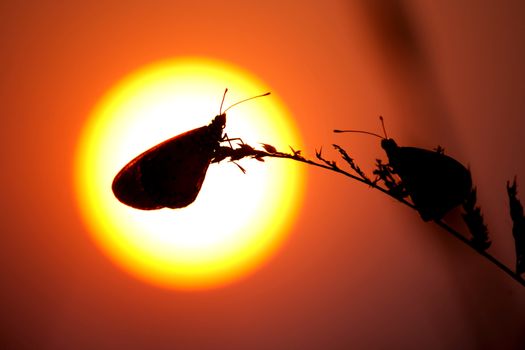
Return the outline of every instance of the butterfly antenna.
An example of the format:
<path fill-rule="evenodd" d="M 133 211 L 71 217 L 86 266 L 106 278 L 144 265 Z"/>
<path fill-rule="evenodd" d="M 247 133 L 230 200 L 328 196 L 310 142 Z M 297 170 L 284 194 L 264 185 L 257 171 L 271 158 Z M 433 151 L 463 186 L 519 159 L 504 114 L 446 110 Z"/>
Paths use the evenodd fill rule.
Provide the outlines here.
<path fill-rule="evenodd" d="M 371 132 L 358 130 L 342 130 L 336 129 L 332 131 L 335 133 L 361 133 L 370 135 L 375 136 L 379 138 L 383 139 L 383 137 L 377 134 Z"/>
<path fill-rule="evenodd" d="M 219 115 L 223 114 L 222 113 L 222 111 L 223 103 L 224 103 L 226 94 L 228 90 L 228 88 L 226 88 L 224 92 L 220 107 Z"/>
<path fill-rule="evenodd" d="M 382 127 L 385 137 L 385 139 L 388 139 L 387 132 L 386 134 L 386 129 L 384 124 L 384 120 L 382 116 L 379 117 L 379 118 L 381 122 Z"/>
<path fill-rule="evenodd" d="M 233 104 L 228 107 L 223 113 L 225 113 L 231 108 L 239 104 L 247 101 L 250 100 L 257 98 L 266 96 L 270 95 L 270 92 L 269 92 L 262 94 L 248 98 L 244 99 Z"/>

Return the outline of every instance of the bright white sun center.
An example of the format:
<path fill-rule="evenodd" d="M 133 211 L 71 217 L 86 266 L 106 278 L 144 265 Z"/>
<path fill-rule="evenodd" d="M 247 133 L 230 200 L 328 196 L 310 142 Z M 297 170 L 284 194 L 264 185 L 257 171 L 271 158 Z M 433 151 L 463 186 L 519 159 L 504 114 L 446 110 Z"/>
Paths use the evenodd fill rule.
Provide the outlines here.
<path fill-rule="evenodd" d="M 221 62 L 198 59 L 178 59 L 149 66 L 127 77 L 113 88 L 96 107 L 85 127 L 77 152 L 75 174 L 77 192 L 82 215 L 96 241 L 112 260 L 134 275 L 160 285 L 178 288 L 207 288 L 228 283 L 252 271 L 275 252 L 289 231 L 298 207 L 303 185 L 303 175 L 298 165 L 286 160 L 270 159 L 263 163 L 253 159 L 242 160 L 238 163 L 248 171 L 244 175 L 235 164 L 224 161 L 210 166 L 201 190 L 195 202 L 183 209 L 143 211 L 125 206 L 112 195 L 111 184 L 116 173 L 132 158 L 153 146 L 180 133 L 209 124 L 218 113 L 224 87 L 230 88 L 226 98 L 225 107 L 239 100 L 269 91 L 267 86 L 246 72 Z M 228 111 L 225 131 L 230 138 L 240 137 L 246 143 L 258 147 L 260 142 L 269 143 L 284 151 L 291 145 L 300 147 L 298 134 L 287 111 L 276 93 L 237 105 Z"/>

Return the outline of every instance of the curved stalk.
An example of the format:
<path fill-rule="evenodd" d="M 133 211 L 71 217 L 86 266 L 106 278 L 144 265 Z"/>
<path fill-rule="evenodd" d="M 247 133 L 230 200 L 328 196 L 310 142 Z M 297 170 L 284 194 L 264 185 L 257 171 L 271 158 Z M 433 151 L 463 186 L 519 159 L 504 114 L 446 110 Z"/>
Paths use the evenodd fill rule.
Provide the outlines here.
<path fill-rule="evenodd" d="M 334 144 L 334 146 L 339 152 L 344 160 L 349 163 L 351 168 L 357 175 L 351 173 L 339 167 L 335 161 L 326 160 L 322 156 L 321 151 L 316 151 L 316 157 L 320 162 L 305 158 L 302 156 L 300 151 L 296 151 L 292 148 L 292 153 L 285 153 L 276 151 L 274 147 L 269 145 L 263 144 L 265 151 L 255 149 L 251 146 L 242 143 L 239 148 L 221 147 L 217 155 L 212 162 L 219 162 L 227 157 L 234 162 L 245 157 L 254 158 L 260 161 L 265 157 L 289 159 L 335 172 L 367 185 L 372 188 L 379 191 L 405 205 L 415 210 L 418 210 L 414 205 L 403 198 L 393 194 L 392 191 L 379 185 L 377 180 L 371 180 L 365 175 L 342 148 Z M 520 284 L 525 287 L 525 281 L 522 277 L 507 266 L 494 256 L 485 250 L 481 249 L 473 242 L 441 220 L 434 220 L 435 224 L 439 226 L 493 264 L 510 277 Z"/>

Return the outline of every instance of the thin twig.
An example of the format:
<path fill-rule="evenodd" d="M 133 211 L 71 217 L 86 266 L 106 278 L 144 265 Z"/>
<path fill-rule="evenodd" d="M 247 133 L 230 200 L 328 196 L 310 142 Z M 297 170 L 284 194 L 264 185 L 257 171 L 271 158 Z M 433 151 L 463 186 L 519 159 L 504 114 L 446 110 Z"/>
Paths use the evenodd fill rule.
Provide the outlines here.
<path fill-rule="evenodd" d="M 440 220 L 434 222 L 441 227 L 447 231 L 462 242 L 467 245 L 479 254 L 484 257 L 490 261 L 507 274 L 517 282 L 524 286 L 525 286 L 525 280 L 521 276 L 517 274 L 510 268 L 504 264 L 499 260 L 485 250 L 480 250 L 476 243 L 468 239 L 447 224 Z"/>
<path fill-rule="evenodd" d="M 388 196 L 415 210 L 418 210 L 414 205 L 390 189 L 378 185 L 377 181 L 370 180 L 353 161 L 353 160 L 341 147 L 334 145 L 337 150 L 358 176 L 342 169 L 333 161 L 328 160 L 323 157 L 320 150 L 316 152 L 316 156 L 322 163 L 317 162 L 303 157 L 300 152 L 292 149 L 292 154 L 285 153 L 276 151 L 272 145 L 262 144 L 266 151 L 258 150 L 248 145 L 244 145 L 239 148 L 221 147 L 217 155 L 212 162 L 219 162 L 229 157 L 231 161 L 239 160 L 245 157 L 253 158 L 263 162 L 263 157 L 289 159 L 335 172 L 367 185 L 368 186 L 383 193 Z M 525 287 L 525 281 L 520 275 L 516 273 L 495 257 L 486 251 L 480 248 L 476 241 L 470 240 L 441 220 L 433 220 L 436 224 L 492 263 L 521 285 Z"/>

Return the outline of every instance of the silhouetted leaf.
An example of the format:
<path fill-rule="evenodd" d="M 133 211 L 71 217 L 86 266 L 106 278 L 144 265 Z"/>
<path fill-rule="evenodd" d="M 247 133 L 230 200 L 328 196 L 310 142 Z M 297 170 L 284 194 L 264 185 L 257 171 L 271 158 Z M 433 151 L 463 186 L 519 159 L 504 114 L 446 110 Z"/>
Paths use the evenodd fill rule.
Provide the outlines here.
<path fill-rule="evenodd" d="M 489 237 L 487 225 L 484 222 L 480 207 L 476 207 L 477 198 L 476 189 L 477 188 L 473 187 L 470 192 L 466 200 L 463 204 L 463 208 L 465 211 L 462 216 L 472 236 L 471 241 L 476 248 L 480 250 L 486 250 L 491 244 Z"/>
<path fill-rule="evenodd" d="M 333 144 L 333 147 L 339 152 L 341 156 L 358 175 L 366 182 L 370 184 L 374 183 L 360 168 L 348 154 L 343 148 L 336 144 Z"/>
<path fill-rule="evenodd" d="M 241 150 L 243 150 L 245 152 L 250 152 L 254 151 L 254 148 L 251 146 L 247 144 L 242 143 L 244 144 L 239 144 Z"/>
<path fill-rule="evenodd" d="M 322 153 L 322 148 L 318 151 L 316 151 L 316 157 L 324 163 L 331 168 L 335 170 L 339 170 L 339 168 L 336 163 L 335 161 L 328 160 L 323 157 L 321 151 Z"/>
<path fill-rule="evenodd" d="M 232 161 L 245 175 L 246 171 L 246 170 L 236 162 L 234 161 Z"/>
<path fill-rule="evenodd" d="M 515 242 L 516 258 L 516 273 L 521 274 L 525 272 L 525 217 L 523 211 L 523 207 L 517 196 L 517 185 L 515 177 L 511 186 L 508 180 L 507 183 L 507 191 L 509 199 L 510 209 L 510 214 L 513 221 L 513 229 L 512 231 Z"/>
<path fill-rule="evenodd" d="M 263 143 L 260 144 L 263 146 L 264 150 L 265 150 L 269 153 L 276 153 L 277 151 L 275 147 L 271 145 Z"/>
<path fill-rule="evenodd" d="M 388 190 L 389 194 L 396 198 L 402 199 L 407 197 L 408 193 L 401 180 L 394 176 L 392 167 L 388 164 L 384 164 L 380 159 L 376 159 L 376 168 L 372 173 L 378 177 L 372 182 L 375 183 L 382 181 L 385 186 Z"/>
<path fill-rule="evenodd" d="M 226 158 L 231 156 L 234 151 L 231 147 L 227 146 L 219 146 L 215 151 L 213 158 L 212 157 L 211 163 L 218 163 L 225 159 Z"/>

